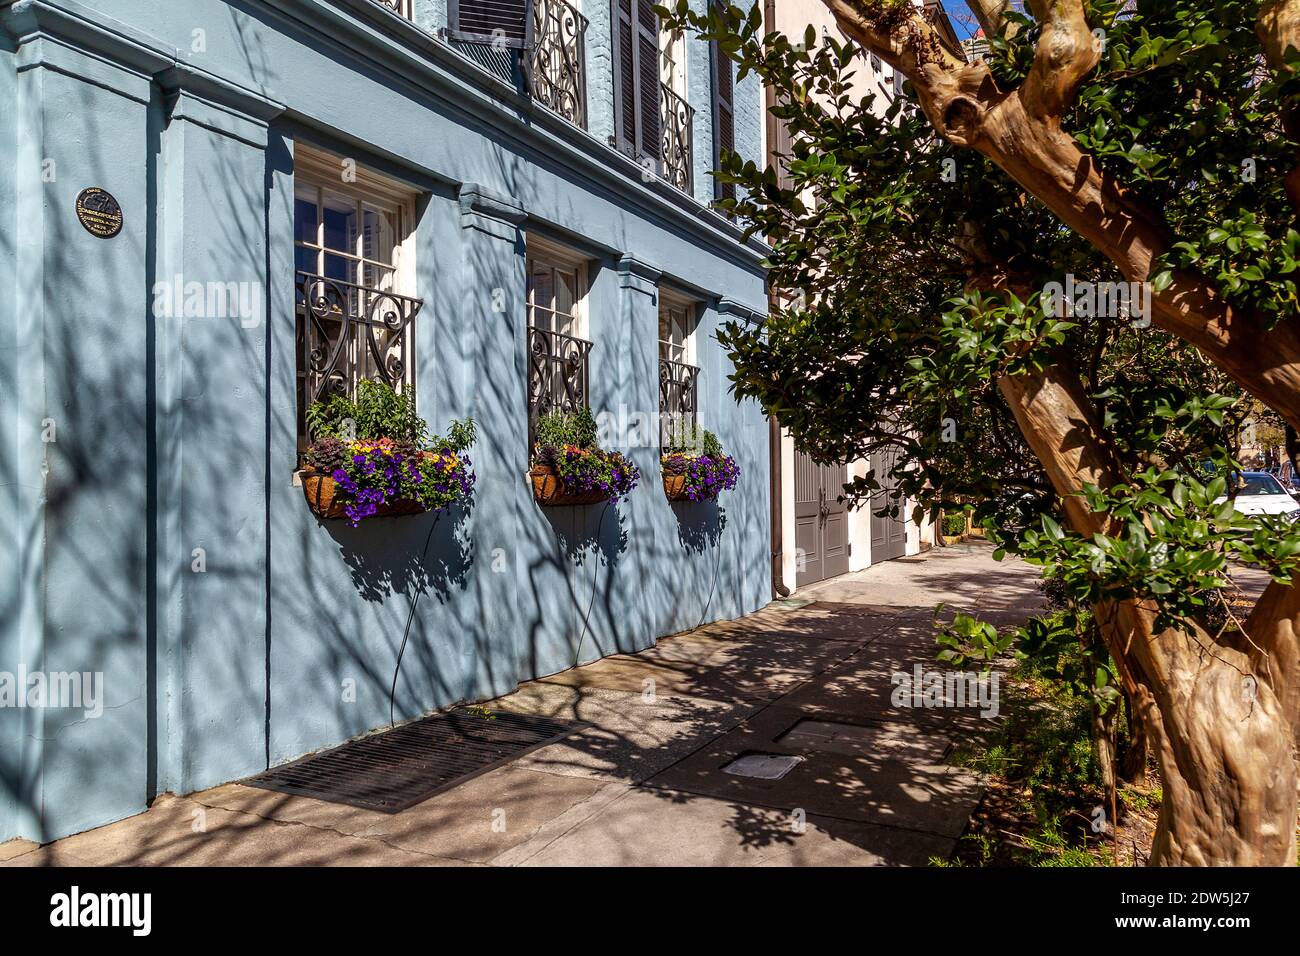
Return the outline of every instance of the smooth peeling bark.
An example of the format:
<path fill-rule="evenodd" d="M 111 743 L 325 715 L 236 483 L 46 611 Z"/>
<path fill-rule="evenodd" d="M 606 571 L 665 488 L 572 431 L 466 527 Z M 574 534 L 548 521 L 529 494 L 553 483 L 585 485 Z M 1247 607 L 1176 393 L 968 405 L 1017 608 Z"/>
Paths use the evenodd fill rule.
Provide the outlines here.
<path fill-rule="evenodd" d="M 1101 631 L 1158 758 L 1162 783 L 1162 805 L 1151 862 L 1157 865 L 1295 865 L 1296 771 L 1292 755 L 1294 718 L 1285 695 L 1274 694 L 1272 682 L 1255 678 L 1250 652 L 1218 645 L 1203 629 L 1155 631 L 1155 610 L 1133 600 L 1101 603 L 1096 610 Z M 1116 522 L 1109 515 L 1092 513 L 1076 495 L 1086 482 L 1109 487 L 1120 474 L 1116 459 L 1101 432 L 1081 381 L 1069 366 L 1057 364 L 1035 374 L 1003 378 L 998 384 L 1032 449 L 1044 465 L 1064 504 L 1067 520 L 1074 531 L 1085 535 L 1114 532 Z"/>
<path fill-rule="evenodd" d="M 1300 589 L 1295 585 L 1286 585 L 1272 581 L 1242 626 L 1249 638 L 1245 648 L 1250 655 L 1252 671 L 1260 681 L 1267 683 L 1291 716 L 1293 736 L 1300 743 Z"/>

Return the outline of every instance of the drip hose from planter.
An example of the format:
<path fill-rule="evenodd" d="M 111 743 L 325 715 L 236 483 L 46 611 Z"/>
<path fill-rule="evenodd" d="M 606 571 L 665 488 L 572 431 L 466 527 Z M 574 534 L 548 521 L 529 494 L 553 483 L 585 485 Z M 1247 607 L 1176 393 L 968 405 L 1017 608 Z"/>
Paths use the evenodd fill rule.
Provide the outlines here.
<path fill-rule="evenodd" d="M 400 647 L 390 691 L 390 727 L 395 727 L 395 692 L 401 664 L 420 597 L 425 589 L 422 583 L 412 600 Z M 434 519 L 430 527 L 424 546 L 421 558 L 422 567 L 427 561 L 427 556 L 433 533 L 441 517 L 441 511 L 434 513 Z"/>
<path fill-rule="evenodd" d="M 710 587 L 709 593 L 703 608 L 700 620 L 696 626 L 697 629 L 705 624 L 709 609 L 715 590 L 720 569 L 721 553 L 721 536 L 720 534 L 717 543 L 715 547 L 716 555 L 715 565 Z"/>
<path fill-rule="evenodd" d="M 599 563 L 598 559 L 600 539 L 605 517 L 609 509 L 610 503 L 607 499 L 602 509 L 598 525 L 596 539 L 596 557 L 593 570 L 593 579 L 589 604 L 583 619 L 583 628 L 575 652 L 574 668 L 579 665 L 581 647 L 588 630 L 590 615 L 594 607 L 597 587 L 597 576 L 599 568 Z"/>

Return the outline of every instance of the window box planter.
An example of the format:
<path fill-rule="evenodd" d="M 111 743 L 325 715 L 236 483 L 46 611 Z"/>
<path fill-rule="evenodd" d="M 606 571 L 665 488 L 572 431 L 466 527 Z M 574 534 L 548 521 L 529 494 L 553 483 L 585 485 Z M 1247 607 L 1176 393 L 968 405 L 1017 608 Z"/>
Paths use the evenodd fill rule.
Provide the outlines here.
<path fill-rule="evenodd" d="M 638 467 L 620 453 L 606 451 L 598 447 L 596 423 L 589 409 L 584 407 L 573 413 L 555 412 L 542 416 L 536 425 L 537 437 L 529 473 L 535 499 L 540 505 L 548 507 L 589 505 L 604 502 L 615 503 L 634 489 L 641 477 Z"/>
<path fill-rule="evenodd" d="M 711 432 L 698 433 L 694 428 L 686 441 L 680 436 L 675 436 L 661 457 L 661 468 L 665 495 L 669 501 L 681 501 L 698 502 L 715 500 L 722 491 L 735 489 L 741 471 L 734 458 L 723 453 L 721 446 Z"/>
<path fill-rule="evenodd" d="M 369 517 L 415 515 L 427 511 L 442 511 L 471 495 L 475 479 L 467 451 L 476 438 L 472 420 L 453 422 L 446 437 L 429 434 L 425 422 L 416 415 L 413 396 L 396 392 L 388 383 L 365 379 L 358 385 L 355 399 L 341 394 L 313 403 L 305 414 L 314 440 L 307 450 L 300 477 L 309 509 L 320 519 L 346 518 L 355 527 Z"/>
<path fill-rule="evenodd" d="M 535 500 L 541 505 L 549 507 L 574 506 L 584 506 L 600 503 L 609 499 L 609 493 L 599 489 L 585 492 L 566 492 L 563 479 L 552 464 L 533 464 L 529 474 L 533 488 Z"/>
<path fill-rule="evenodd" d="M 301 470 L 301 482 L 309 508 L 318 517 L 324 520 L 347 518 L 346 507 L 350 499 L 341 493 L 338 483 L 331 476 L 319 472 L 310 465 Z M 408 516 L 422 513 L 427 509 L 418 502 L 400 499 L 378 505 L 372 517 L 393 516 Z"/>

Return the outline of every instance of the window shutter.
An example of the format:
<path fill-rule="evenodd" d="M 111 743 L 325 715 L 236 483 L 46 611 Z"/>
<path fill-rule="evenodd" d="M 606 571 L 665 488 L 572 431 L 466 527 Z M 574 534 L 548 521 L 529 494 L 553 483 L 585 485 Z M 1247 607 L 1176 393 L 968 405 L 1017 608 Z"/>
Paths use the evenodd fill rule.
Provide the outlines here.
<path fill-rule="evenodd" d="M 715 169 L 720 168 L 721 152 L 734 150 L 734 99 L 733 64 L 722 52 L 717 42 L 713 41 L 710 46 L 711 53 L 713 106 L 713 165 Z M 734 184 L 715 181 L 715 199 L 735 198 Z"/>
<path fill-rule="evenodd" d="M 641 123 L 639 144 L 641 155 L 659 160 L 662 154 L 660 112 L 660 72 L 659 21 L 650 0 L 636 0 L 638 15 L 638 91 Z"/>
<path fill-rule="evenodd" d="M 526 48 L 531 41 L 533 0 L 449 0 L 450 35 L 457 39 L 498 45 L 516 49 Z"/>
<path fill-rule="evenodd" d="M 651 158 L 657 162 L 661 157 L 660 92 L 659 65 L 659 20 L 653 9 L 653 0 L 613 0 L 612 9 L 615 28 L 614 57 L 616 147 L 637 159 Z"/>

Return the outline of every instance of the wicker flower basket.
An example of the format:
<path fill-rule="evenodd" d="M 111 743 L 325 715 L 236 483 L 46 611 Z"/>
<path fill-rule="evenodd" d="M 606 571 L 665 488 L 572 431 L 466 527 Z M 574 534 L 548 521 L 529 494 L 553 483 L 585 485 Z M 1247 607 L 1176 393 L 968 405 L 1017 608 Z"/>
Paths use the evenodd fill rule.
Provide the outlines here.
<path fill-rule="evenodd" d="M 543 506 L 550 507 L 591 505 L 606 501 L 610 497 L 605 492 L 598 490 L 587 492 L 571 494 L 565 492 L 563 481 L 554 466 L 547 464 L 534 464 L 529 473 L 536 501 Z"/>
<path fill-rule="evenodd" d="M 335 519 L 346 518 L 345 507 L 347 503 L 345 499 L 337 494 L 337 484 L 333 478 L 325 474 L 317 472 L 309 466 L 301 471 L 301 482 L 308 505 L 312 512 L 322 519 Z M 425 508 L 417 502 L 401 500 L 379 506 L 374 516 L 405 516 L 423 513 Z"/>
<path fill-rule="evenodd" d="M 663 474 L 662 477 L 665 494 L 668 500 L 677 502 L 690 501 L 686 488 L 687 476 L 683 474 Z M 717 489 L 711 494 L 707 494 L 697 500 L 711 500 L 717 497 Z"/>

